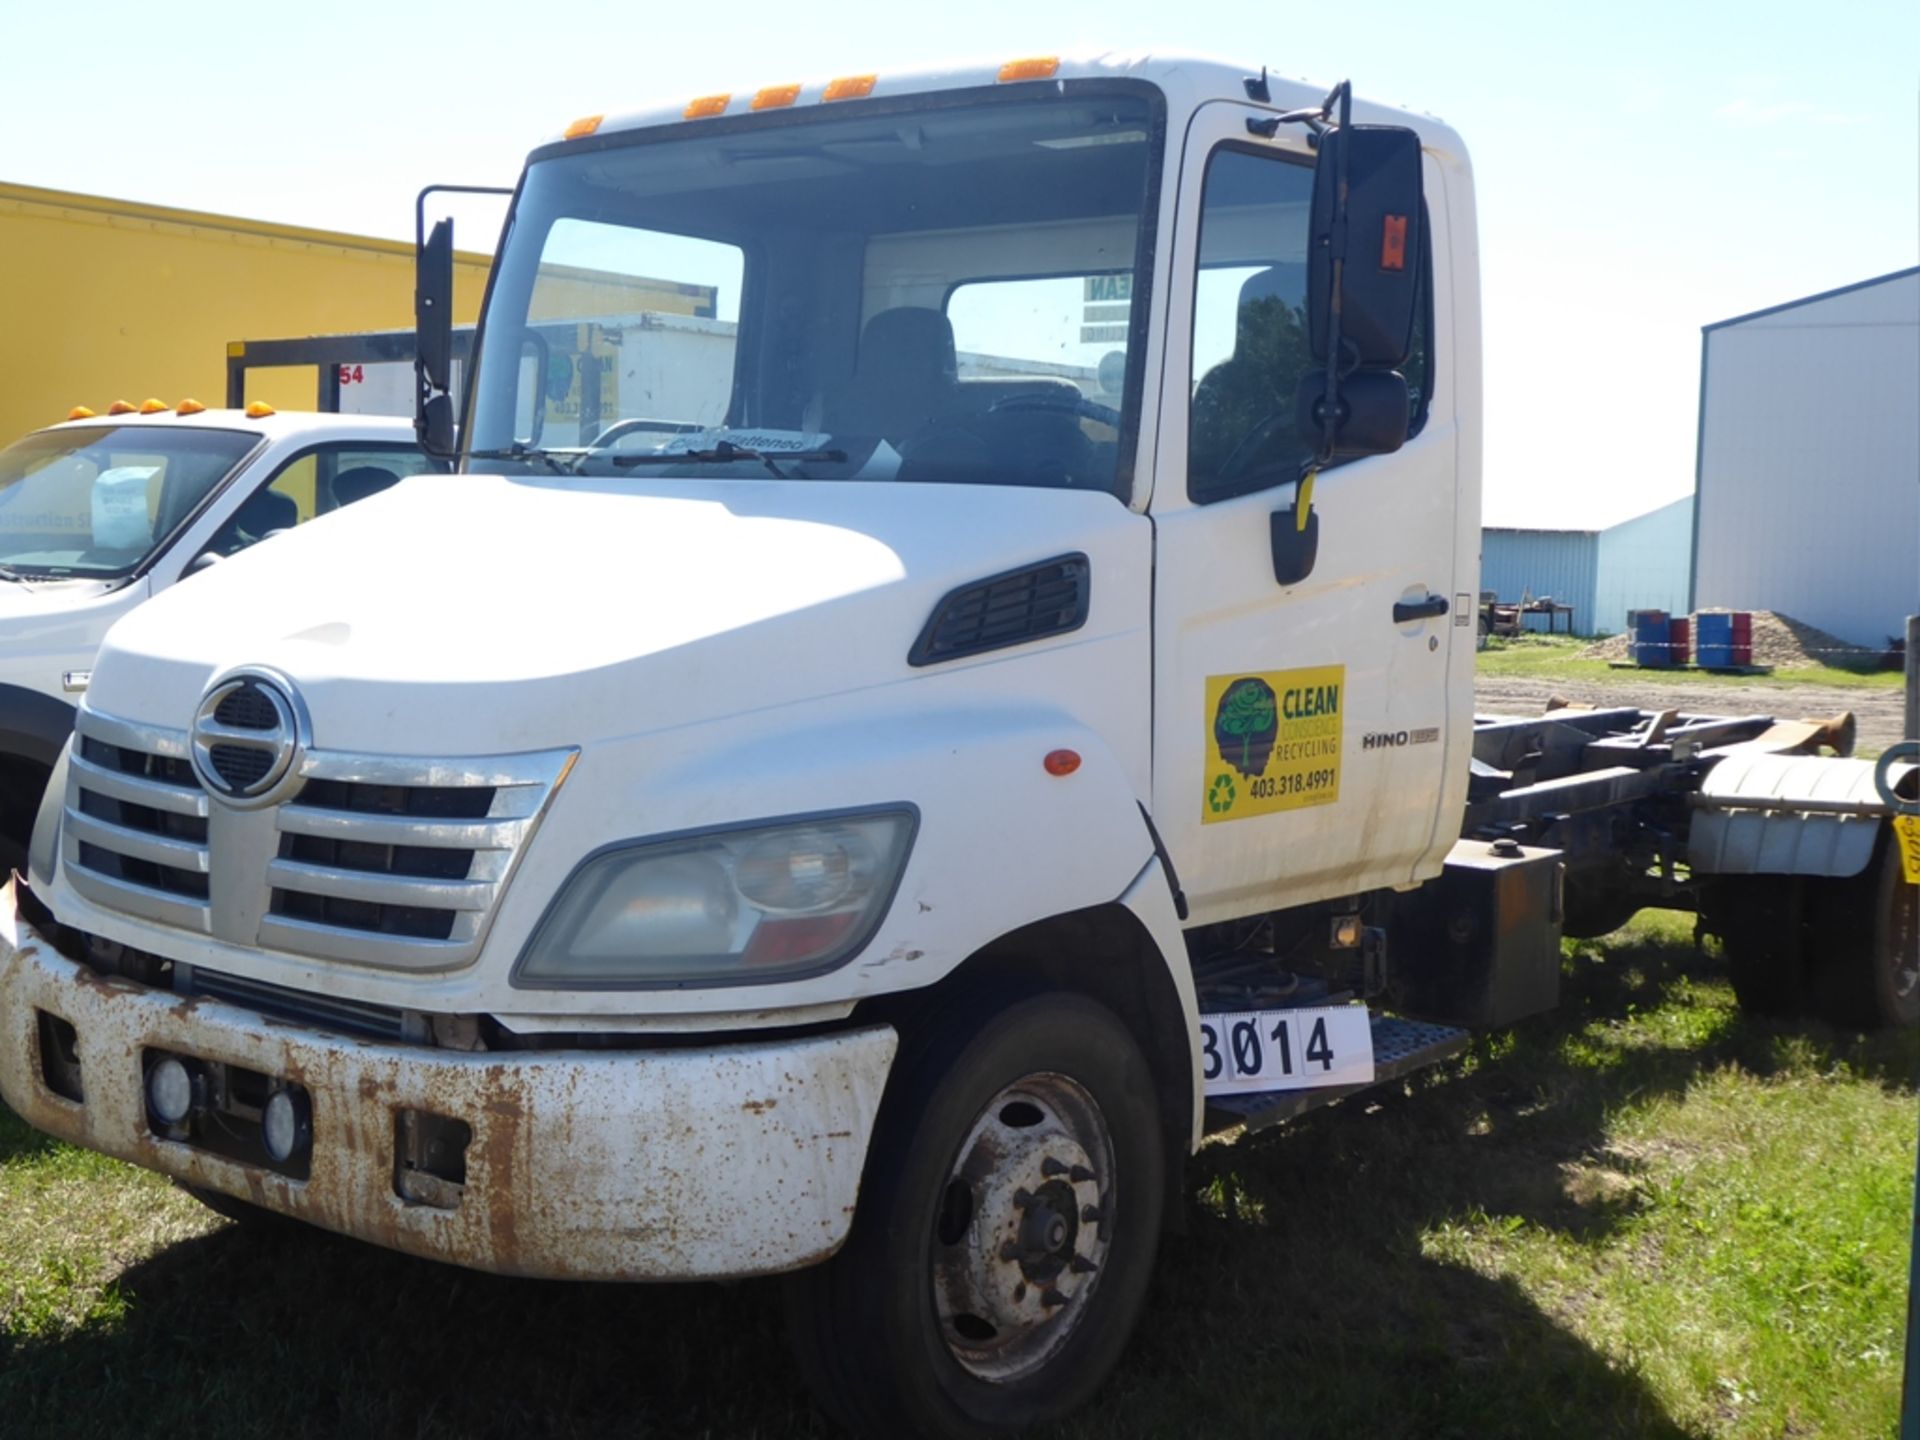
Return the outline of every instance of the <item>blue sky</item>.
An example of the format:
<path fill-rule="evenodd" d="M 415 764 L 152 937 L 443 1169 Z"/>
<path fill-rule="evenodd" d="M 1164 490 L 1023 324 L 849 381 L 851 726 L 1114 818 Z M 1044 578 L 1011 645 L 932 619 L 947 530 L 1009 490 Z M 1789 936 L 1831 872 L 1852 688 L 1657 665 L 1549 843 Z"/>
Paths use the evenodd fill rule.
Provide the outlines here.
<path fill-rule="evenodd" d="M 812 7 L 752 0 L 720 5 L 424 3 L 380 7 L 101 3 L 76 11 L 12 1 L 0 13 L 9 78 L 0 91 L 0 179 L 372 234 L 410 236 L 412 195 L 431 180 L 510 184 L 527 149 L 574 117 L 805 77 L 1068 50 L 1201 51 L 1323 83 L 1350 75 L 1361 93 L 1444 116 L 1467 138 L 1479 183 L 1486 348 L 1486 517 L 1495 523 L 1580 525 L 1622 518 L 1691 489 L 1701 324 L 1920 263 L 1920 4 L 1876 3 L 1400 3 L 1295 6 L 1122 0 L 1090 7 L 978 0 L 952 7 L 863 0 Z"/>

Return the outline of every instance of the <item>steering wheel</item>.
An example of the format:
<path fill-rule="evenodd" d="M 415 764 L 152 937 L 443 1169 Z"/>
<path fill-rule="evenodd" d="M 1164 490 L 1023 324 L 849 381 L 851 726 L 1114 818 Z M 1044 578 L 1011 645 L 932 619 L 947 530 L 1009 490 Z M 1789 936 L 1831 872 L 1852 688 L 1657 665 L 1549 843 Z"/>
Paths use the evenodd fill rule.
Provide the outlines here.
<path fill-rule="evenodd" d="M 1242 474 L 1260 457 L 1260 453 L 1279 431 L 1293 422 L 1294 416 L 1288 411 L 1274 411 L 1265 416 L 1238 442 L 1218 466 L 1216 473 L 1222 479 L 1236 478 Z"/>
<path fill-rule="evenodd" d="M 1056 394 L 1025 393 L 1008 396 L 992 402 L 987 408 L 987 415 L 1027 411 L 1062 413 L 1092 420 L 1118 430 L 1121 422 L 1120 412 L 1077 393 L 1071 398 Z"/>

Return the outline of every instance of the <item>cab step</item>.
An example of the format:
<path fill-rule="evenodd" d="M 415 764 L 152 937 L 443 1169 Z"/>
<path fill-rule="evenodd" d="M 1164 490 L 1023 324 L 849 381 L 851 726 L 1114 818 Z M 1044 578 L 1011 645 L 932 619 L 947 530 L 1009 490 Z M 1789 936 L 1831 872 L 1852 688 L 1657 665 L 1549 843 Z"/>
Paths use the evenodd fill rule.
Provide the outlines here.
<path fill-rule="evenodd" d="M 1251 1132 L 1279 1124 L 1348 1096 L 1399 1079 L 1412 1072 L 1463 1053 L 1471 1034 L 1463 1029 L 1388 1016 L 1372 1016 L 1370 1022 L 1374 1060 L 1374 1080 L 1364 1084 L 1208 1096 L 1207 1101 L 1207 1131 L 1213 1133 L 1240 1126 Z"/>

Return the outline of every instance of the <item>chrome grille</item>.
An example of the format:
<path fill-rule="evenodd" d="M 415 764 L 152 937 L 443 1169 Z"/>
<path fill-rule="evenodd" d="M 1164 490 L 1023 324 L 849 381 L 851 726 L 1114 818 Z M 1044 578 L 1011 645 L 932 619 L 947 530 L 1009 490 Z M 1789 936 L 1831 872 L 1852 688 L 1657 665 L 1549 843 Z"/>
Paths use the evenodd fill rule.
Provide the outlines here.
<path fill-rule="evenodd" d="M 186 732 L 160 731 L 82 710 L 69 790 L 64 858 L 76 890 L 112 908 L 212 934 L 219 939 L 331 960 L 405 970 L 439 970 L 465 964 L 477 954 L 501 893 L 573 753 L 569 750 L 465 759 L 378 756 L 315 749 L 301 756 L 299 788 L 280 805 L 241 810 L 209 797 L 191 776 Z"/>
<path fill-rule="evenodd" d="M 153 920 L 203 932 L 210 928 L 209 798 L 192 774 L 184 734 L 136 725 L 83 709 L 77 721 L 62 828 L 64 857 L 74 888 L 96 902 Z"/>

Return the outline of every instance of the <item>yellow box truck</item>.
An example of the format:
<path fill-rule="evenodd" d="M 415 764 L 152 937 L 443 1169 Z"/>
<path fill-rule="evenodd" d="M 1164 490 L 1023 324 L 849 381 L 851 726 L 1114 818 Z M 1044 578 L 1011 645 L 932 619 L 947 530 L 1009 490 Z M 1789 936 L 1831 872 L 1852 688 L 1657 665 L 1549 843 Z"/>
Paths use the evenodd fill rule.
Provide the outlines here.
<path fill-rule="evenodd" d="M 194 397 L 216 405 L 224 393 L 226 348 L 237 337 L 315 335 L 412 327 L 413 246 L 408 243 L 10 184 L 0 183 L 0 313 L 9 320 L 0 351 L 0 442 L 61 419 L 75 404 L 102 410 L 114 399 Z M 305 367 L 251 372 L 251 395 L 288 409 L 313 407 L 317 372 Z M 464 254 L 456 259 L 454 320 L 468 324 L 477 318 L 489 258 Z"/>

